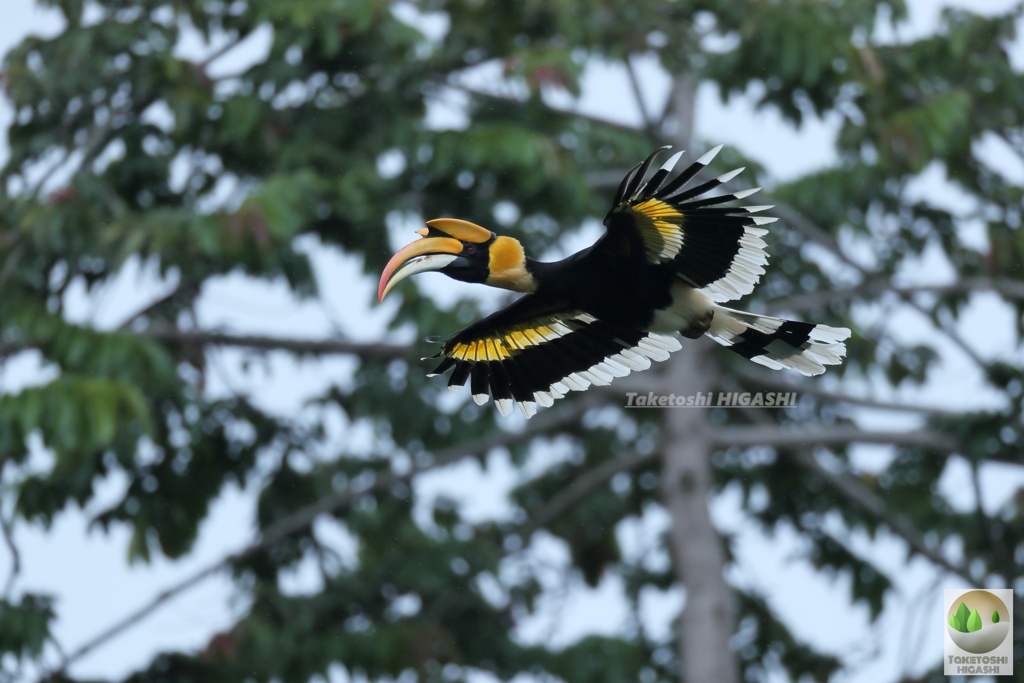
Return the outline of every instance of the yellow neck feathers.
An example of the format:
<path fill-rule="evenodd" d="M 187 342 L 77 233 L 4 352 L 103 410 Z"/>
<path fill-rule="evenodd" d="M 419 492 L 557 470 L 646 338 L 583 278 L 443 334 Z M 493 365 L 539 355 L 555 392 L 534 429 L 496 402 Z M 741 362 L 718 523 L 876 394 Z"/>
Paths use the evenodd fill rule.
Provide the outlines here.
<path fill-rule="evenodd" d="M 524 249 L 518 241 L 510 237 L 500 236 L 489 247 L 489 278 L 485 281 L 488 285 L 520 292 L 533 292 L 536 288 L 536 282 L 526 268 L 526 259 Z"/>

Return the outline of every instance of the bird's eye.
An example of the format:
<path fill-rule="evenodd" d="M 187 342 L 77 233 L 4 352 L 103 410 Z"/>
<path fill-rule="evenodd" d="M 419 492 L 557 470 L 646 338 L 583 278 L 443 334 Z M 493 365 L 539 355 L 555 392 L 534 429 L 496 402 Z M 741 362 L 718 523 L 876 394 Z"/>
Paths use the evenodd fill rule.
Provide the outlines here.
<path fill-rule="evenodd" d="M 471 254 L 475 253 L 475 247 L 468 245 L 467 245 L 465 249 L 465 250 L 467 254 Z"/>

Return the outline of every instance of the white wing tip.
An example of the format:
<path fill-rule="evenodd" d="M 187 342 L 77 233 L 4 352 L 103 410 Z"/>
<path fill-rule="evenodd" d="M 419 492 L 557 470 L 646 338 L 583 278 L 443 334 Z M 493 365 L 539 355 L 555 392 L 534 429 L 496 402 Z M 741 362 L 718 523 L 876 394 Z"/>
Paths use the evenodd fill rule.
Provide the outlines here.
<path fill-rule="evenodd" d="M 819 324 L 815 326 L 811 333 L 811 338 L 816 341 L 826 344 L 837 344 L 851 337 L 851 330 L 848 328 L 837 328 Z"/>
<path fill-rule="evenodd" d="M 528 419 L 537 414 L 537 403 L 530 401 L 519 401 L 517 404 L 525 418 Z"/>
<path fill-rule="evenodd" d="M 745 170 L 745 167 L 740 167 L 724 174 L 715 179 L 721 183 L 726 183 L 733 179 Z"/>
<path fill-rule="evenodd" d="M 721 144 L 710 150 L 698 159 L 696 163 L 701 164 L 705 166 L 708 165 L 721 150 L 725 146 Z"/>
<path fill-rule="evenodd" d="M 679 160 L 685 152 L 684 151 L 680 151 L 673 155 L 662 165 L 661 169 L 667 172 L 671 172 Z"/>

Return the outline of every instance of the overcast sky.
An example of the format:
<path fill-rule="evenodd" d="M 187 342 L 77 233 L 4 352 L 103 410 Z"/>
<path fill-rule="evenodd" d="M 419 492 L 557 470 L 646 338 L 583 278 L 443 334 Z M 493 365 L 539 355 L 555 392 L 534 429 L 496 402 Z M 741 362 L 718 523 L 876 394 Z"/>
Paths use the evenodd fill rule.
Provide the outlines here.
<path fill-rule="evenodd" d="M 941 621 L 931 618 L 942 610 L 941 587 L 961 587 L 950 581 L 935 582 L 936 573 L 920 562 L 897 575 L 898 595 L 890 602 L 880 624 L 869 628 L 865 609 L 849 607 L 845 581 L 834 581 L 788 559 L 801 546 L 785 533 L 767 540 L 743 527 L 735 498 L 727 495 L 714 505 L 719 526 L 739 535 L 739 563 L 729 578 L 737 584 L 759 588 L 779 611 L 791 617 L 797 633 L 842 656 L 860 653 L 865 663 L 847 681 L 891 680 L 896 672 L 934 663 L 941 652 Z M 126 567 L 127 533 L 115 530 L 108 535 L 87 531 L 84 515 L 68 510 L 49 531 L 21 529 L 17 537 L 24 562 L 19 589 L 59 595 L 57 635 L 68 652 L 168 585 L 247 543 L 252 534 L 252 499 L 230 486 L 217 502 L 201 531 L 195 551 L 179 564 L 156 558 L 150 566 Z M 327 254 L 315 259 L 325 292 L 348 292 L 346 297 L 327 295 L 324 303 L 296 305 L 281 286 L 247 283 L 236 277 L 205 290 L 200 318 L 205 326 L 229 325 L 239 330 L 329 337 L 335 324 L 349 332 L 361 326 L 367 339 L 378 335 L 387 312 L 367 307 L 374 284 L 358 274 L 358 261 Z M 204 582 L 135 628 L 83 660 L 73 671 L 80 676 L 121 676 L 145 664 L 159 649 L 201 648 L 213 632 L 228 625 L 238 608 L 230 581 L 217 577 Z M 699 138 L 738 145 L 785 179 L 830 163 L 834 122 L 811 122 L 797 132 L 769 111 L 752 116 L 748 104 L 738 100 L 725 107 L 711 89 L 700 94 L 697 124 Z M 313 386 L 323 386 L 325 373 L 343 377 L 351 366 L 343 360 L 333 361 L 327 373 L 321 364 L 269 365 L 273 371 L 241 378 L 236 357 L 226 353 L 216 360 L 222 381 L 250 387 L 268 407 L 291 410 Z M 522 632 L 525 638 L 570 642 L 601 623 L 609 633 L 623 626 L 627 615 L 616 600 L 617 578 L 611 577 L 596 590 L 575 592 L 557 621 L 536 620 Z M 472 515 L 487 516 L 503 514 L 498 503 L 514 480 L 514 470 L 497 456 L 485 474 L 475 463 L 466 463 L 424 479 L 425 494 L 459 489 L 477 492 L 467 503 Z M 109 326 L 159 291 L 161 285 L 144 272 L 133 271 L 109 289 L 98 304 L 79 293 L 75 315 Z M 638 116 L 622 73 L 602 66 L 588 71 L 581 108 L 613 119 L 633 123 Z M 52 35 L 61 29 L 58 16 L 33 0 L 6 0 L 0 29 L 0 54 L 29 34 Z M 988 329 L 982 350 L 993 353 L 1010 351 L 1011 320 L 995 302 L 980 301 L 965 318 L 964 329 Z M 952 403 L 977 391 L 977 371 L 953 353 L 942 382 L 944 390 L 929 387 L 921 401 Z M 39 379 L 39 366 L 26 357 L 0 371 L 0 385 L 8 390 Z M 939 3 L 928 0 L 911 1 L 913 21 L 901 37 L 928 32 L 937 22 Z M 678 593 L 646 605 L 653 627 L 664 628 L 682 602 Z M 622 532 L 624 546 L 654 542 L 658 519 Z M 883 547 L 881 566 L 894 571 L 902 568 L 903 545 L 883 539 L 872 547 Z M 995 145 L 985 152 L 1001 158 L 1010 177 L 1024 178 L 1024 166 Z M 659 102 L 669 85 L 652 69 L 644 69 L 652 102 Z M 985 488 L 998 493 L 1010 490 L 1003 471 L 988 470 Z M 987 13 L 1011 6 L 1011 1 L 978 0 L 958 3 Z M 922 193 L 947 193 L 937 172 L 922 182 Z M 113 499 L 123 484 L 114 478 L 105 484 L 101 501 Z M 6 129 L 13 115 L 6 101 L 0 101 L 0 129 Z M 0 579 L 10 567 L 6 548 L 0 548 Z M 866 417 L 873 424 L 890 424 L 895 418 L 878 415 Z M 835 619 L 806 619 L 807 610 L 834 615 Z M 1013 56 L 1018 66 L 1024 63 L 1024 51 L 1019 45 Z M 563 552 L 553 543 L 543 551 L 556 557 Z M 878 450 L 864 449 L 863 458 L 878 458 Z M 855 547 L 871 548 L 866 539 L 855 539 Z M 297 576 L 293 585 L 301 586 L 312 577 Z M 0 139 L 0 160 L 6 159 L 6 144 Z M 247 49 L 258 55 L 260 37 Z M 903 634 L 896 640 L 871 634 Z M 953 276 L 939 269 L 937 278 Z M 905 417 L 894 423 L 906 427 Z"/>

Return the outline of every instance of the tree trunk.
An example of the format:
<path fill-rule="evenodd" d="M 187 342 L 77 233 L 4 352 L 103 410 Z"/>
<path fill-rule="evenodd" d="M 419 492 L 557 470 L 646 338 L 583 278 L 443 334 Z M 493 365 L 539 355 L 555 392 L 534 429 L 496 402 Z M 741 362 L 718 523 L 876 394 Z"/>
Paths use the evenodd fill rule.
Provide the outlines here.
<path fill-rule="evenodd" d="M 711 485 L 710 457 L 712 452 L 711 426 L 707 410 L 693 408 L 664 411 L 661 492 L 672 521 L 671 548 L 677 578 L 685 588 L 686 598 L 681 620 L 679 648 L 682 681 L 689 683 L 736 683 L 739 679 L 737 662 L 728 645 L 735 628 L 736 611 L 733 591 L 724 579 L 725 555 L 722 541 L 711 520 L 709 508 L 709 493 Z M 711 359 L 709 341 L 703 338 L 695 341 L 684 340 L 683 348 L 673 356 L 663 379 L 666 391 L 685 394 L 711 390 L 717 383 L 717 367 Z M 695 90 L 693 78 L 680 77 L 673 88 L 670 114 L 675 128 L 671 137 L 676 149 L 689 149 L 693 130 Z"/>

